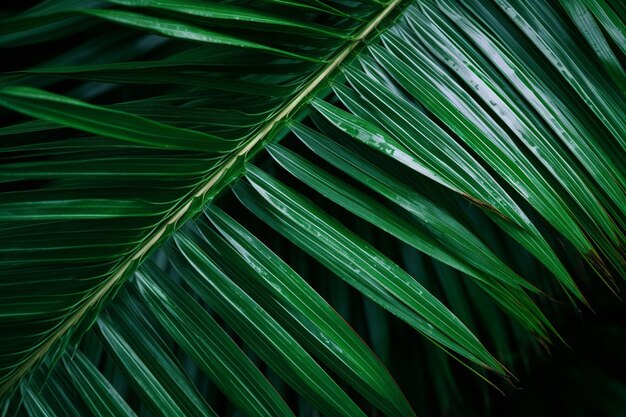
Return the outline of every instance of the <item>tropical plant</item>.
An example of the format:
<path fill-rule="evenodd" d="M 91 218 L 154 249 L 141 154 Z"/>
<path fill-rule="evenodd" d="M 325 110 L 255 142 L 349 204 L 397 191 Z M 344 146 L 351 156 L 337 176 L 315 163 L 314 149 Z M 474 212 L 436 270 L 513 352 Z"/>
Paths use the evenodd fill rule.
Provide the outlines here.
<path fill-rule="evenodd" d="M 416 415 L 449 414 L 466 387 L 480 394 L 501 386 L 560 334 L 551 321 L 587 304 L 583 289 L 603 283 L 615 292 L 626 275 L 626 72 L 626 7 L 618 0 L 177 0 L 45 0 L 32 6 L 5 4 L 0 26 L 0 46 L 4 55 L 0 77 L 1 165 L 0 391 L 3 415 L 58 416 L 309 416 Z M 436 396 L 436 406 L 425 411 L 428 395 Z M 559 308 L 555 300 L 571 302 Z"/>

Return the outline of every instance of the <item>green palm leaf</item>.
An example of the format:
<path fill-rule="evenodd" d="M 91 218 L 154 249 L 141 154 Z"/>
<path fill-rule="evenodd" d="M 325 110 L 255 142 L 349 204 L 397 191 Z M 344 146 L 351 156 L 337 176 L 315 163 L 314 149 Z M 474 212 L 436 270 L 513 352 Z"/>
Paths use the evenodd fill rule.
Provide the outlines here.
<path fill-rule="evenodd" d="M 12 60 L 0 76 L 1 144 L 0 259 L 0 393 L 4 410 L 31 415 L 207 415 L 288 416 L 315 411 L 330 416 L 364 416 L 380 412 L 390 416 L 412 416 L 414 400 L 406 398 L 387 369 L 396 350 L 389 342 L 389 326 L 408 326 L 431 342 L 418 348 L 440 402 L 451 403 L 458 394 L 451 366 L 457 361 L 485 379 L 509 375 L 515 352 L 560 337 L 553 326 L 548 296 L 586 303 L 581 284 L 581 260 L 613 290 L 626 274 L 626 135 L 626 95 L 624 13 L 607 0 L 462 2 L 385 0 L 230 1 L 48 0 L 20 12 L 0 15 L 0 46 L 9 58 L 20 47 L 34 56 Z"/>

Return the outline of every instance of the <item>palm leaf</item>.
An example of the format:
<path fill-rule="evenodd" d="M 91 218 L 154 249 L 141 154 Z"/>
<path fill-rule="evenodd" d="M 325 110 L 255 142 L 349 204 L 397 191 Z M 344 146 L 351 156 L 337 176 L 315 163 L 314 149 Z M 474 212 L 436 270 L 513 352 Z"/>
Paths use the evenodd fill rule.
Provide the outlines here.
<path fill-rule="evenodd" d="M 48 1 L 1 19 L 0 46 L 10 55 L 15 47 L 44 52 L 32 59 L 13 62 L 0 76 L 2 154 L 0 220 L 2 243 L 0 389 L 5 409 L 36 415 L 144 415 L 219 415 L 212 397 L 223 394 L 229 410 L 252 416 L 303 414 L 310 407 L 329 416 L 370 415 L 370 406 L 390 416 L 414 416 L 411 406 L 385 367 L 390 363 L 386 320 L 403 322 L 434 343 L 420 347 L 441 403 L 452 402 L 454 379 L 445 353 L 486 379 L 486 372 L 508 376 L 514 351 L 559 337 L 549 319 L 546 295 L 586 302 L 574 264 L 582 260 L 613 289 L 617 278 L 625 276 L 626 150 L 623 122 L 626 118 L 624 17 L 607 0 L 469 2 L 336 0 L 229 2 L 116 0 L 92 1 Z M 355 293 L 366 315 L 354 330 L 343 320 L 354 308 Z M 293 409 L 292 396 L 299 398 L 300 410 Z"/>

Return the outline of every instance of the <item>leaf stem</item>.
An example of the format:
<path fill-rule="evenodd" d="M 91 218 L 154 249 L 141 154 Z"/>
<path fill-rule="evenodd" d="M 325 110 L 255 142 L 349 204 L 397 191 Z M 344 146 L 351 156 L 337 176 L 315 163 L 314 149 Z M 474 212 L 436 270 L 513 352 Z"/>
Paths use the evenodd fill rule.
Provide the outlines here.
<path fill-rule="evenodd" d="M 78 308 L 17 368 L 10 374 L 0 387 L 0 397 L 8 392 L 54 345 L 61 338 L 68 335 L 74 326 L 79 324 L 81 320 L 90 309 L 95 307 L 110 294 L 116 284 L 121 284 L 127 275 L 159 241 L 170 228 L 177 229 L 176 223 L 187 214 L 193 205 L 194 200 L 201 199 L 216 186 L 221 178 L 227 178 L 232 171 L 237 168 L 236 162 L 242 158 L 246 158 L 251 151 L 270 134 L 274 128 L 286 119 L 306 101 L 307 97 L 319 87 L 327 79 L 361 42 L 365 40 L 374 30 L 403 0 L 393 0 L 345 47 L 293 98 L 257 133 L 250 138 L 237 152 L 230 156 L 216 172 L 207 178 L 207 180 L 188 201 L 175 211 L 172 216 L 154 230 L 148 237 L 147 241 L 143 244 L 124 262 L 118 266 L 109 278 L 91 294 L 85 298 Z"/>

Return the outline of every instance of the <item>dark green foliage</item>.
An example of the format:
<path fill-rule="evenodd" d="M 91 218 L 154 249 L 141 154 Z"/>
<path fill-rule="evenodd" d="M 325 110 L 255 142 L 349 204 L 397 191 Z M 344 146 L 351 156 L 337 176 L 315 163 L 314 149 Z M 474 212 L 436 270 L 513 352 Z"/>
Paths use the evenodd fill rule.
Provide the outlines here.
<path fill-rule="evenodd" d="M 568 415 L 620 415 L 626 396 L 620 353 L 610 348 L 625 338 L 616 320 L 624 306 L 605 300 L 622 287 L 626 271 L 626 31 L 624 6 L 613 0 L 500 0 L 496 1 L 376 0 L 184 0 L 47 0 L 31 6 L 20 4 L 0 15 L 0 47 L 4 55 L 0 80 L 1 191 L 0 208 L 0 377 L 1 415 L 62 416 L 293 416 L 536 415 L 556 413 L 545 393 L 516 394 L 512 386 L 562 388 Z M 578 332 L 577 309 L 598 308 L 597 326 L 584 330 L 597 338 L 586 346 Z M 607 368 L 587 346 L 617 362 Z M 590 399 L 578 396 L 587 383 Z M 548 348 L 561 358 L 546 360 Z M 497 388 L 512 394 L 499 399 Z"/>

